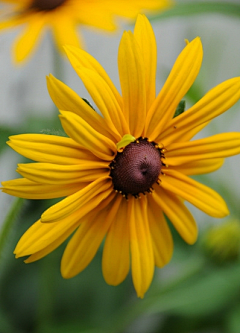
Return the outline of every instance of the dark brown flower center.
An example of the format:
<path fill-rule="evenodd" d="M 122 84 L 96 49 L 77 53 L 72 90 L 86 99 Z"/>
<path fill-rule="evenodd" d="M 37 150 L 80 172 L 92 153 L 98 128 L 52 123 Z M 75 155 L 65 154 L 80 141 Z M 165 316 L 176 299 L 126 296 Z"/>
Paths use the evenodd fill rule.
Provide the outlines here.
<path fill-rule="evenodd" d="M 62 5 L 66 0 L 33 0 L 32 5 L 31 3 L 30 9 L 36 9 L 34 10 L 45 11 L 52 10 Z"/>
<path fill-rule="evenodd" d="M 162 164 L 161 161 L 161 153 L 160 149 L 155 147 L 157 145 L 153 142 L 149 142 L 145 139 L 140 138 L 126 146 L 122 152 L 118 152 L 115 158 L 110 165 L 111 169 L 110 176 L 111 174 L 113 185 L 115 190 L 118 191 L 124 195 L 132 194 L 133 196 L 138 197 L 139 193 L 151 192 L 152 186 L 158 179 L 161 169 Z"/>

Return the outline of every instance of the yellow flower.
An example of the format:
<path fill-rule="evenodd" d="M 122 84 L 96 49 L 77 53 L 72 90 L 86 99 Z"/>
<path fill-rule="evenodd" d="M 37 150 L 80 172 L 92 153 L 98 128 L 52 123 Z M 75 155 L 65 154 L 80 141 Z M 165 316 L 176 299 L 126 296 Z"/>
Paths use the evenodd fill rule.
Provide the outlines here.
<path fill-rule="evenodd" d="M 128 18 L 135 18 L 138 13 L 143 10 L 155 11 L 164 9 L 170 6 L 172 2 L 171 0 L 120 0 L 116 1 L 102 0 L 4 0 L 0 0 L 0 4 L 9 5 L 1 11 L 1 15 L 0 30 L 20 26 L 24 28 L 23 32 L 15 42 L 13 52 L 15 61 L 20 62 L 26 59 L 35 48 L 40 41 L 43 34 L 49 27 L 52 31 L 54 38 L 59 50 L 62 50 L 62 45 L 67 44 L 82 47 L 83 44 L 77 32 L 77 27 L 79 24 L 85 26 L 90 26 L 96 29 L 101 29 L 109 31 L 114 31 L 116 27 L 114 20 L 116 16 L 120 16 Z"/>
<path fill-rule="evenodd" d="M 39 163 L 19 164 L 18 171 L 24 178 L 3 182 L 3 191 L 12 195 L 32 199 L 65 198 L 45 211 L 37 222 L 27 230 L 20 240 L 15 250 L 16 257 L 30 255 L 26 262 L 32 262 L 45 256 L 56 248 L 75 231 L 64 252 L 61 263 L 62 277 L 70 278 L 81 272 L 92 260 L 106 235 L 102 263 L 104 279 L 111 285 L 117 285 L 123 281 L 128 273 L 130 262 L 134 287 L 139 297 L 143 297 L 152 281 L 155 265 L 162 268 L 171 259 L 173 248 L 172 236 L 165 218 L 165 214 L 185 241 L 192 245 L 197 239 L 197 228 L 194 218 L 184 204 L 185 199 L 212 217 L 223 217 L 229 213 L 224 200 L 213 190 L 187 176 L 195 174 L 202 174 L 216 170 L 223 164 L 223 158 L 240 153 L 240 133 L 225 133 L 193 141 L 188 141 L 215 117 L 227 110 L 240 99 L 240 78 L 234 78 L 224 82 L 211 90 L 197 103 L 179 116 L 173 118 L 177 106 L 194 81 L 200 69 L 203 51 L 200 39 L 196 38 L 185 47 L 177 59 L 167 80 L 159 94 L 155 97 L 156 43 L 152 28 L 145 16 L 138 15 L 134 33 L 124 32 L 119 48 L 118 62 L 122 96 L 118 92 L 109 77 L 99 63 L 86 52 L 72 46 L 65 47 L 68 57 L 102 115 L 95 111 L 71 89 L 51 75 L 47 80 L 49 92 L 53 101 L 59 109 L 62 126 L 69 137 L 39 134 L 24 134 L 11 137 L 9 144 L 15 151 Z"/>

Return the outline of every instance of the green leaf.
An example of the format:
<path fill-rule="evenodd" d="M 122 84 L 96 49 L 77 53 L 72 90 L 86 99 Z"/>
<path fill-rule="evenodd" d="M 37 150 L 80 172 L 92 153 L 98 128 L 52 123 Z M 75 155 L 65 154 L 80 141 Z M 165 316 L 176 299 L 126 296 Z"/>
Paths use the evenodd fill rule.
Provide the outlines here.
<path fill-rule="evenodd" d="M 239 333 L 240 323 L 240 307 L 238 304 L 237 306 L 228 316 L 228 327 L 227 332 L 230 333 Z"/>
<path fill-rule="evenodd" d="M 181 287 L 184 282 L 189 280 L 193 276 L 198 276 L 199 272 L 203 269 L 204 265 L 204 261 L 199 258 L 200 257 L 195 258 L 190 258 L 188 262 L 182 266 L 181 272 L 168 281 L 163 285 L 158 282 L 154 283 L 153 284 L 143 300 L 141 299 L 134 299 L 129 305 L 125 306 L 109 320 L 109 326 L 106 326 L 105 331 L 107 333 L 116 333 L 123 332 L 133 321 L 142 316 L 148 314 L 165 312 L 165 299 L 169 293 L 171 296 L 171 292 Z M 158 310 L 154 312 L 150 312 L 152 307 L 158 301 L 162 304 L 159 305 L 163 308 L 156 309 Z M 161 299 L 163 302 L 161 303 Z"/>
<path fill-rule="evenodd" d="M 174 118 L 178 116 L 184 112 L 185 110 L 186 103 L 185 100 L 184 100 L 180 101 L 180 102 L 177 108 L 173 117 Z"/>
<path fill-rule="evenodd" d="M 214 13 L 235 16 L 240 17 L 240 5 L 236 3 L 223 2 L 199 1 L 188 1 L 190 2 L 178 3 L 170 9 L 163 12 L 157 15 L 151 16 L 150 21 L 156 20 L 163 19 L 179 16 L 186 16 L 203 14 L 210 13 Z"/>
<path fill-rule="evenodd" d="M 117 333 L 124 330 L 131 322 L 144 315 L 164 314 L 163 313 L 185 316 L 189 318 L 198 316 L 203 317 L 215 314 L 232 304 L 232 303 L 238 296 L 236 292 L 240 287 L 240 265 L 232 265 L 222 268 L 216 268 L 211 269 L 207 266 L 203 267 L 200 259 L 199 263 L 196 262 L 195 272 L 193 275 L 187 274 L 185 279 L 177 278 L 175 282 L 171 282 L 167 285 L 163 286 L 158 284 L 151 288 L 148 295 L 142 300 L 133 303 L 127 307 L 113 319 L 110 329 L 105 331 L 109 333 Z"/>
<path fill-rule="evenodd" d="M 179 287 L 161 295 L 157 295 L 145 300 L 147 307 L 144 309 L 150 314 L 168 311 L 175 314 L 190 316 L 203 316 L 207 314 L 209 315 L 215 313 L 225 307 L 228 302 L 229 304 L 236 295 L 236 291 L 240 286 L 240 281 L 239 277 L 240 271 L 240 267 L 238 265 L 225 268 L 216 269 L 207 273 L 199 274 L 196 279 L 192 279 Z M 144 304 L 142 304 L 143 308 Z"/>

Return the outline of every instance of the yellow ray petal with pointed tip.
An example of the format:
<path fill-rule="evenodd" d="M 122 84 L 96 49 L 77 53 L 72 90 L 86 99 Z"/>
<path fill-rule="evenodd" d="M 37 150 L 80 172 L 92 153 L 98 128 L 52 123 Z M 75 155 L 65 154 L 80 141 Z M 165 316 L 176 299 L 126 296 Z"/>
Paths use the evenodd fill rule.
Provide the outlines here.
<path fill-rule="evenodd" d="M 127 215 L 128 203 L 124 197 L 120 203 L 118 210 L 108 232 L 105 242 L 103 251 L 102 264 L 102 269 L 104 278 L 107 283 L 115 286 L 122 282 L 126 277 L 129 271 L 130 265 L 130 259 L 129 222 L 126 218 Z"/>
<path fill-rule="evenodd" d="M 129 128 L 125 118 L 119 105 L 115 97 L 107 83 L 102 79 L 100 75 L 91 69 L 81 67 L 76 70 L 81 79 L 92 98 L 94 102 L 103 116 L 107 124 L 112 131 L 118 135 L 118 141 L 120 136 L 129 132 Z"/>
<path fill-rule="evenodd" d="M 60 119 L 65 132 L 74 140 L 79 143 L 80 147 L 87 149 L 100 159 L 107 161 L 112 161 L 113 157 L 116 152 L 116 146 L 113 141 L 106 137 L 101 134 L 92 128 L 88 123 L 78 116 L 76 114 L 65 111 L 61 111 Z"/>
<path fill-rule="evenodd" d="M 236 77 L 228 80 L 220 84 L 211 90 L 199 101 L 188 110 L 183 113 L 177 117 L 171 120 L 162 133 L 159 133 L 159 135 L 156 139 L 157 142 L 162 142 L 167 145 L 173 142 L 178 142 L 181 138 L 183 136 L 194 128 L 202 129 L 210 120 L 218 116 L 230 108 L 239 100 L 240 96 L 240 77 Z M 203 124 L 203 126 L 199 125 Z"/>
<path fill-rule="evenodd" d="M 118 210 L 121 201 L 121 197 L 117 196 L 115 200 L 109 204 L 109 206 L 105 209 L 97 213 L 97 215 L 93 214 L 92 218 L 84 222 L 79 228 L 69 242 L 64 252 L 61 263 L 61 273 L 64 278 L 70 278 L 76 275 L 82 271 L 91 261 L 95 255 L 115 216 Z"/>
<path fill-rule="evenodd" d="M 124 32 L 119 47 L 118 59 L 119 75 L 123 99 L 123 111 L 126 118 L 129 124 L 130 131 L 126 132 L 125 134 L 129 133 L 134 136 L 138 137 L 142 136 L 146 115 L 146 96 L 145 73 L 145 69 L 140 47 L 131 32 Z"/>
<path fill-rule="evenodd" d="M 31 263 L 36 261 L 46 256 L 60 246 L 72 233 L 76 228 L 76 225 L 72 225 L 68 230 L 64 230 L 64 233 L 60 236 L 57 239 L 41 250 L 38 251 L 33 254 L 25 260 L 23 261 L 26 263 Z M 48 224 L 43 224 L 46 225 Z"/>
<path fill-rule="evenodd" d="M 154 253 L 155 263 L 156 266 L 161 268 L 169 262 L 172 256 L 173 252 L 173 241 L 171 233 L 164 216 L 162 212 L 162 208 L 157 205 L 150 195 L 148 201 L 148 218 L 152 241 Z"/>
<path fill-rule="evenodd" d="M 176 170 L 186 175 L 195 175 L 209 173 L 215 171 L 220 168 L 223 164 L 224 162 L 224 158 L 218 158 L 216 159 L 211 159 L 199 160 L 188 163 L 183 164 L 175 167 L 171 166 L 171 170 Z M 163 167 L 162 171 L 165 172 L 165 170 Z"/>
<path fill-rule="evenodd" d="M 147 18 L 143 15 L 138 15 L 134 30 L 134 36 L 140 47 L 143 58 L 145 68 L 146 92 L 146 107 L 148 111 L 155 98 L 155 92 L 157 59 L 157 49 L 155 36 L 152 28 Z"/>
<path fill-rule="evenodd" d="M 72 214 L 70 218 L 64 218 L 61 222 L 57 223 L 47 224 L 43 223 L 39 220 L 32 225 L 23 235 L 20 239 L 14 251 L 16 258 L 37 253 L 42 252 L 54 246 L 55 243 L 62 239 L 62 242 L 77 228 L 79 219 L 79 211 L 77 211 Z"/>
<path fill-rule="evenodd" d="M 139 297 L 143 298 L 145 293 L 151 284 L 154 272 L 154 255 L 152 241 L 148 223 L 147 210 L 147 202 L 145 197 L 142 197 L 139 201 L 132 197 L 129 200 L 129 211 L 128 215 L 130 226 L 130 239 L 131 259 L 132 277 L 134 286 L 138 296 Z"/>
<path fill-rule="evenodd" d="M 14 59 L 17 63 L 21 62 L 27 58 L 30 54 L 37 46 L 37 45 L 40 41 L 41 36 L 43 32 L 43 30 L 45 23 L 45 18 L 43 14 L 39 12 L 32 15 L 29 18 L 28 24 L 25 30 L 21 36 L 15 41 L 14 46 Z"/>
<path fill-rule="evenodd" d="M 102 135 L 108 136 L 114 132 L 107 124 L 102 116 L 100 115 L 94 110 L 77 94 L 73 90 L 50 74 L 47 78 L 47 85 L 48 91 L 53 101 L 59 110 L 70 111 L 76 113 L 92 126 L 95 129 L 99 131 Z"/>
<path fill-rule="evenodd" d="M 49 208 L 42 214 L 41 219 L 42 222 L 55 222 L 62 219 L 66 216 L 69 216 L 72 212 L 76 211 L 79 207 L 83 207 L 85 210 L 85 205 L 90 212 L 97 204 L 95 203 L 99 202 L 109 196 L 112 191 L 112 184 L 109 180 L 109 177 L 102 177 L 91 183 L 79 191 L 67 197 Z M 86 204 L 88 203 L 88 207 Z"/>
<path fill-rule="evenodd" d="M 192 85 L 197 76 L 201 66 L 203 54 L 202 46 L 200 38 L 196 38 L 186 46 L 180 54 L 177 59 L 162 89 L 152 105 L 152 106 L 148 113 L 145 128 L 145 136 L 149 138 L 152 141 L 156 141 L 158 137 L 166 125 L 172 118 L 179 103 Z"/>
<path fill-rule="evenodd" d="M 226 217 L 229 213 L 227 206 L 225 202 L 219 194 L 210 188 L 174 170 L 170 170 L 166 169 L 165 172 L 166 176 L 161 178 L 162 182 L 161 183 L 162 188 L 188 201 L 199 209 L 203 211 L 207 214 L 213 217 Z"/>
<path fill-rule="evenodd" d="M 77 71 L 79 67 L 84 67 L 93 70 L 101 76 L 103 80 L 107 83 L 116 99 L 121 108 L 122 108 L 122 98 L 106 72 L 96 59 L 94 58 L 89 54 L 85 51 L 81 49 L 68 45 L 67 44 L 64 48 L 68 57 L 68 58 L 72 65 L 75 70 Z"/>
<path fill-rule="evenodd" d="M 7 194 L 27 199 L 49 199 L 62 197 L 70 195 L 82 189 L 87 184 L 83 183 L 79 183 L 65 184 L 63 187 L 62 184 L 57 185 L 49 184 L 40 184 L 24 178 L 21 178 L 2 182 L 2 187 L 3 185 L 2 191 Z"/>
<path fill-rule="evenodd" d="M 19 164 L 16 171 L 26 178 L 38 183 L 45 184 L 57 184 L 55 185 L 78 183 L 84 182 L 87 183 L 108 175 L 109 171 L 108 163 L 104 162 L 82 163 L 80 161 L 79 165 L 61 165 L 46 163 L 37 163 Z"/>
<path fill-rule="evenodd" d="M 197 227 L 195 220 L 190 212 L 183 203 L 178 197 L 165 190 L 160 187 L 159 186 L 153 194 L 153 199 L 159 206 L 168 217 L 175 228 L 184 240 L 186 242 L 189 244 L 192 244 L 196 242 L 198 232 Z"/>
<path fill-rule="evenodd" d="M 9 140 L 11 141 L 7 142 L 10 147 L 20 154 L 30 159 L 34 160 L 38 162 L 43 162 L 56 164 L 63 165 L 75 164 L 79 164 L 79 162 L 85 163 L 91 161 L 100 161 L 97 157 L 89 151 L 80 147 L 79 144 L 70 138 L 53 135 L 41 134 L 23 134 L 21 135 L 10 136 Z"/>
<path fill-rule="evenodd" d="M 60 240 L 64 240 L 65 232 L 67 235 L 66 237 L 84 221 L 93 215 L 93 210 L 82 209 L 84 207 L 80 207 L 79 209 L 72 213 L 68 216 L 62 219 L 57 223 L 42 223 L 40 220 L 33 224 L 24 234 L 19 241 L 14 252 L 17 257 L 29 255 L 33 255 L 34 259 L 40 255 L 47 254 L 50 249 L 54 247 Z M 97 209 L 102 210 L 114 199 L 115 193 L 113 193 L 98 204 L 96 204 Z"/>
<path fill-rule="evenodd" d="M 170 166 L 174 166 L 192 162 L 193 161 L 201 160 L 211 158 L 223 158 L 235 155 L 240 153 L 240 133 L 233 132 L 229 133 L 218 134 L 207 138 L 192 141 L 171 144 L 167 147 L 167 151 L 165 155 L 164 163 Z"/>

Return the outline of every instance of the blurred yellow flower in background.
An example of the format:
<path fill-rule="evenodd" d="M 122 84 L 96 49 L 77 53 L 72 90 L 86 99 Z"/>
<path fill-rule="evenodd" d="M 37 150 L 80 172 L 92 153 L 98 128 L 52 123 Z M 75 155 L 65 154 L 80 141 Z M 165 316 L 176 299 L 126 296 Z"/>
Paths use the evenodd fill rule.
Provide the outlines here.
<path fill-rule="evenodd" d="M 82 47 L 83 44 L 77 30 L 78 25 L 88 26 L 113 32 L 116 28 L 115 20 L 117 16 L 134 19 L 140 11 L 146 10 L 155 11 L 161 10 L 170 6 L 171 0 L 120 0 L 116 1 L 102 0 L 1 0 L 0 4 L 9 4 L 1 11 L 0 30 L 12 28 L 16 26 L 20 26 L 24 29 L 20 36 L 16 41 L 13 48 L 13 54 L 16 62 L 20 62 L 28 58 L 40 42 L 42 36 L 46 29 L 50 28 L 53 34 L 54 38 L 59 50 L 62 50 L 62 45 L 67 44 Z"/>
<path fill-rule="evenodd" d="M 200 38 L 196 38 L 185 47 L 178 57 L 162 89 L 156 97 L 155 84 L 157 53 L 155 37 L 151 25 L 145 16 L 139 15 L 133 32 L 124 32 L 119 48 L 118 63 L 122 96 L 117 90 L 102 66 L 86 52 L 73 46 L 65 46 L 67 56 L 86 87 L 101 115 L 66 85 L 50 75 L 47 80 L 50 96 L 60 111 L 60 118 L 64 130 L 69 137 L 41 134 L 25 134 L 10 137 L 9 145 L 20 154 L 37 162 L 19 165 L 17 170 L 24 178 L 3 182 L 3 191 L 11 195 L 32 199 L 65 198 L 45 211 L 39 220 L 29 228 L 20 240 L 15 250 L 16 257 L 30 255 L 26 262 L 33 262 L 47 255 L 60 245 L 75 231 L 64 252 L 61 264 L 62 277 L 70 278 L 81 272 L 93 259 L 105 236 L 102 264 L 103 276 L 109 285 L 119 285 L 127 275 L 131 264 L 133 283 L 139 297 L 143 297 L 151 283 L 155 266 L 162 267 L 171 259 L 173 248 L 172 236 L 164 215 L 166 215 L 184 240 L 192 245 L 197 239 L 197 228 L 194 218 L 184 203 L 184 199 L 212 217 L 225 217 L 229 212 L 224 200 L 213 190 L 190 178 L 189 175 L 212 172 L 221 166 L 225 157 L 240 153 L 240 133 L 226 133 L 192 141 L 188 141 L 213 119 L 228 109 L 240 99 L 240 77 L 227 80 L 211 90 L 191 108 L 174 118 L 176 108 L 193 83 L 200 69 L 203 53 Z"/>

